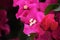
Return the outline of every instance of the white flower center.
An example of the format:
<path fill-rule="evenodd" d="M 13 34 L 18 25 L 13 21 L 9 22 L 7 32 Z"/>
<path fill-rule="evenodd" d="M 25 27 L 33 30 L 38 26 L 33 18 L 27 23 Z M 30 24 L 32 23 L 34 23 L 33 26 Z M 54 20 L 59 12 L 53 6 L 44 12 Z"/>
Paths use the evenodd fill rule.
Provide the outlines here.
<path fill-rule="evenodd" d="M 35 19 L 31 18 L 29 22 L 30 22 L 29 25 L 31 26 L 37 22 Z"/>
<path fill-rule="evenodd" d="M 26 5 L 24 5 L 24 9 L 27 9 L 29 7 Z"/>

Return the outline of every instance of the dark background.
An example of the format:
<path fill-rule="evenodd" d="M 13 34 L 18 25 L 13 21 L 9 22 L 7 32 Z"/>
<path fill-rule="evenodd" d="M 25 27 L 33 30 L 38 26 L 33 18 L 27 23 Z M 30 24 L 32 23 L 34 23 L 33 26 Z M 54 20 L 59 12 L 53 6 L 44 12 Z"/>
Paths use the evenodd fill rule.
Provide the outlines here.
<path fill-rule="evenodd" d="M 11 30 L 9 35 L 5 35 L 4 33 L 6 32 L 2 31 L 2 38 L 1 36 L 0 40 L 8 40 L 14 38 L 20 38 L 20 40 L 26 40 L 26 36 L 27 37 L 23 32 L 24 24 L 19 20 L 21 19 L 17 20 L 15 16 L 17 11 L 18 11 L 19 6 L 18 8 L 18 6 L 16 7 L 11 6 L 13 5 L 13 0 L 0 0 L 0 10 L 3 9 L 7 11 L 7 15 L 8 21 L 7 23 L 10 27 L 10 31 Z"/>

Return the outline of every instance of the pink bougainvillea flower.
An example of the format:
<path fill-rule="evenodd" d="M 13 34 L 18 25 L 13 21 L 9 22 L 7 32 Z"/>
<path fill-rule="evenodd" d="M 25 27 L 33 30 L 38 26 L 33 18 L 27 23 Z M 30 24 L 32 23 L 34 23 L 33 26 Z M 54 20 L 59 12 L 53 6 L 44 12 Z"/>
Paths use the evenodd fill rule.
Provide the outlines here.
<path fill-rule="evenodd" d="M 55 21 L 54 16 L 56 15 L 52 14 L 49 14 L 45 16 L 45 19 L 44 17 L 41 23 L 41 27 L 45 30 L 48 30 L 50 28 L 52 30 L 56 30 L 58 26 L 58 22 Z"/>
<path fill-rule="evenodd" d="M 38 23 L 41 22 L 41 21 L 43 18 L 45 16 L 43 12 L 39 12 L 39 11 L 37 11 L 37 4 L 36 3 L 33 3 L 33 4 L 26 4 L 22 6 L 22 7 L 19 9 L 19 11 L 17 12 L 16 17 L 17 19 L 20 18 L 23 23 L 26 25 L 24 26 L 24 33 L 28 35 L 31 33 L 39 32 L 39 31 L 37 31 L 37 30 L 39 30 L 39 27 L 37 27 L 36 31 L 32 31 L 36 29 L 34 27 L 36 27 L 35 25 L 35 23 Z M 39 26 L 39 24 L 36 24 L 37 25 Z M 34 26 L 32 26 L 33 24 Z M 30 28 L 30 26 L 32 27 Z M 28 28 L 29 30 L 27 30 Z M 43 34 L 43 33 L 40 33 Z M 41 28 L 40 29 L 41 30 Z M 32 28 L 33 28 L 33 29 Z M 31 29 L 32 29 L 32 30 Z M 42 31 L 43 31 L 43 30 Z M 30 31 L 30 32 L 29 32 Z M 41 32 L 41 31 L 40 31 Z"/>
<path fill-rule="evenodd" d="M 7 14 L 6 10 L 0 10 L 0 34 L 1 36 L 1 32 L 4 31 L 6 35 L 9 34 L 10 30 L 8 24 L 5 23 L 9 20 L 7 18 Z"/>
<path fill-rule="evenodd" d="M 45 2 L 40 2 L 39 6 L 40 4 L 40 9 L 41 11 L 45 11 L 46 8 L 51 4 L 57 4 L 58 0 L 45 0 Z"/>
<path fill-rule="evenodd" d="M 28 11 L 35 10 L 36 10 L 37 6 L 37 4 L 33 3 L 35 4 L 24 4 L 24 5 L 19 7 L 19 9 L 17 13 L 19 13 L 16 15 L 20 15 L 26 10 L 30 10 Z"/>
<path fill-rule="evenodd" d="M 37 3 L 33 3 L 31 4 L 26 1 L 22 0 L 21 4 L 20 2 L 18 2 L 19 6 L 18 13 L 17 11 L 16 16 L 17 20 L 22 14 L 24 14 L 25 11 L 27 15 L 28 12 L 26 11 L 32 12 L 34 9 L 34 12 L 38 10 L 38 8 L 37 10 L 38 6 Z M 22 2 L 23 2 L 23 3 L 22 4 Z"/>
<path fill-rule="evenodd" d="M 34 13 L 32 13 L 26 16 L 28 17 L 25 18 L 25 22 L 29 21 L 28 22 L 28 24 L 24 23 L 24 28 L 23 32 L 27 35 L 30 35 L 32 33 L 37 33 L 41 35 L 43 35 L 45 31 L 44 32 L 42 28 L 40 28 L 40 23 L 41 21 L 44 17 L 44 13 L 42 12 L 38 12 L 37 14 L 36 12 L 36 16 Z"/>

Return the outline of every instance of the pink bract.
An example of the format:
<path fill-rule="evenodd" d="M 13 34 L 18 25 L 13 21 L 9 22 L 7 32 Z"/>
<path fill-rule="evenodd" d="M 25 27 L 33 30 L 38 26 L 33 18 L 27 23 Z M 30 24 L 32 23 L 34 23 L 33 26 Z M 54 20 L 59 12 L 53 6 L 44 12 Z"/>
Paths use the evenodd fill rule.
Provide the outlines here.
<path fill-rule="evenodd" d="M 27 35 L 31 34 L 31 33 L 37 33 L 37 34 L 43 35 L 45 31 L 44 32 L 42 28 L 40 28 L 40 23 L 42 19 L 44 18 L 45 15 L 43 14 L 43 12 L 38 12 L 38 13 L 36 13 L 36 15 L 32 13 L 32 14 L 27 15 L 27 17 L 25 18 L 26 21 L 25 22 L 28 21 L 28 24 L 23 23 L 25 24 L 24 26 L 24 31 L 23 31 Z M 31 18 L 36 19 L 37 22 L 31 26 L 29 25 L 29 21 Z M 35 15 L 35 16 L 34 15 Z M 28 19 L 28 20 L 27 20 Z"/>
<path fill-rule="evenodd" d="M 22 22 L 26 25 L 24 26 L 24 33 L 27 34 L 27 35 L 31 33 L 35 33 L 36 32 L 39 33 L 38 30 L 40 30 L 40 33 L 42 31 L 43 33 L 42 34 L 45 32 L 43 30 L 41 30 L 41 28 L 40 29 L 38 29 L 40 27 L 39 24 L 35 24 L 33 26 L 31 26 L 31 29 L 29 24 L 31 23 L 29 22 L 31 19 L 37 20 L 37 23 L 41 22 L 42 19 L 46 16 L 44 14 L 43 12 L 39 12 L 39 11 L 37 11 L 37 5 L 34 3 L 34 4 L 28 4 L 27 6 L 28 6 L 29 9 L 26 10 L 22 10 L 20 11 L 20 10 L 17 12 L 16 17 L 17 17 L 17 19 L 20 18 Z M 36 31 L 32 31 L 36 29 L 34 27 L 36 27 L 37 28 Z M 38 25 L 37 27 L 36 25 Z M 29 30 L 27 30 L 28 28 Z M 23 11 L 21 12 L 21 11 Z M 32 29 L 32 30 L 31 30 Z"/>
<path fill-rule="evenodd" d="M 29 36 L 31 33 L 35 33 L 41 35 L 42 35 L 46 32 L 38 25 L 40 24 L 36 24 L 32 26 L 30 26 L 26 24 L 24 24 L 24 28 L 23 32 L 27 35 Z"/>
<path fill-rule="evenodd" d="M 19 19 L 20 17 L 20 19 L 24 24 L 24 28 L 23 32 L 27 35 L 31 34 L 32 33 L 38 33 L 39 35 L 39 33 L 42 35 L 43 34 L 44 34 L 45 31 L 42 30 L 39 25 L 41 24 L 39 24 L 41 21 L 45 16 L 43 12 L 39 12 L 38 9 L 37 11 L 38 5 L 35 3 L 30 4 L 25 1 L 24 2 L 26 3 L 21 4 L 17 13 L 16 14 L 16 18 Z M 30 20 L 32 19 L 38 21 L 31 26 L 30 25 Z M 28 8 L 24 10 L 24 6 L 27 5 Z M 39 29 L 40 31 L 38 31 Z M 36 28 L 37 28 L 37 29 L 36 30 Z M 28 31 L 28 29 L 29 29 L 29 30 Z M 41 33 L 40 32 L 43 32 Z"/>

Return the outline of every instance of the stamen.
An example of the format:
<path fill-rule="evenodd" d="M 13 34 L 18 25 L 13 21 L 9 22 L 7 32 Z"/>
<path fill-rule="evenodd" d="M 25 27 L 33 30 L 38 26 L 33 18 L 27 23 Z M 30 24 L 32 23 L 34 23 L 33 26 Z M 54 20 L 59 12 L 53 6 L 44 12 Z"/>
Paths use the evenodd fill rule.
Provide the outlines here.
<path fill-rule="evenodd" d="M 31 26 L 34 24 L 31 22 L 30 25 Z"/>
<path fill-rule="evenodd" d="M 24 9 L 27 9 L 29 7 L 26 5 L 24 5 Z"/>
<path fill-rule="evenodd" d="M 29 22 L 32 22 L 33 20 L 33 18 L 31 18 Z"/>
<path fill-rule="evenodd" d="M 34 20 L 33 23 L 34 25 L 36 22 L 36 20 Z"/>
<path fill-rule="evenodd" d="M 30 21 L 30 26 L 31 26 L 36 23 L 36 20 L 33 20 L 33 18 L 31 19 L 30 19 L 29 23 Z"/>

